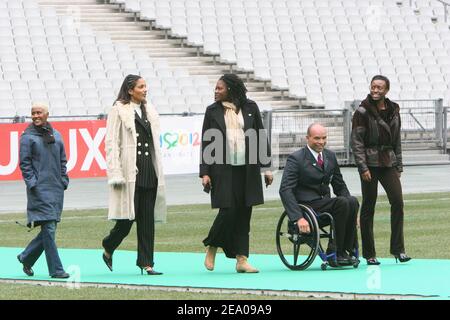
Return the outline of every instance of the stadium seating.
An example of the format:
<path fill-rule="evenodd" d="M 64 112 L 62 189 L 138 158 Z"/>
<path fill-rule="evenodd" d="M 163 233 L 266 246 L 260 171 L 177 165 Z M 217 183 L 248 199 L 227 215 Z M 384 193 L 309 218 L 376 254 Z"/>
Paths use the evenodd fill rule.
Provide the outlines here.
<path fill-rule="evenodd" d="M 288 91 L 290 96 L 305 99 L 312 105 L 324 105 L 329 109 L 343 108 L 346 100 L 360 99 L 366 95 L 369 80 L 374 74 L 383 73 L 392 79 L 391 98 L 427 99 L 431 97 L 431 90 L 421 88 L 416 79 L 429 83 L 434 90 L 432 94 L 450 100 L 448 75 L 449 71 L 450 32 L 448 23 L 443 22 L 444 12 L 443 6 L 435 0 L 417 0 L 414 7 L 409 7 L 409 1 L 377 0 L 322 0 L 318 1 L 300 0 L 241 0 L 219 1 L 181 0 L 122 0 L 123 6 L 131 11 L 145 5 L 145 13 L 140 15 L 141 19 L 155 20 L 155 27 L 172 30 L 173 35 L 187 38 L 187 44 L 203 47 L 206 54 L 218 55 L 223 63 L 237 64 L 237 69 L 254 73 L 255 79 L 271 82 L 272 88 Z M 409 76 L 414 82 L 406 86 L 397 79 L 397 70 L 407 67 Z M 423 68 L 434 68 L 432 73 L 423 74 Z M 437 74 L 442 74 L 445 82 L 438 78 Z M 431 18 L 437 18 L 437 22 L 433 23 Z M 335 86 L 328 85 L 334 80 Z M 343 67 L 350 72 L 342 72 Z M 328 73 L 322 73 L 324 67 Z"/>
<path fill-rule="evenodd" d="M 115 99 L 124 76 L 130 73 L 139 73 L 147 80 L 149 88 L 149 98 L 157 107 L 160 113 L 185 112 L 203 112 L 206 105 L 200 106 L 197 100 L 192 103 L 184 98 L 182 89 L 188 76 L 190 85 L 185 91 L 206 100 L 212 101 L 213 89 L 206 76 L 190 76 L 187 70 L 170 67 L 168 63 L 160 59 L 151 59 L 146 52 L 131 50 L 128 46 L 115 44 L 108 35 L 94 32 L 86 23 L 78 27 L 66 23 L 70 16 L 58 16 L 52 7 L 41 8 L 34 0 L 7 0 L 1 2 L 0 18 L 0 98 L 2 102 L 0 116 L 28 115 L 31 103 L 37 101 L 49 103 L 51 113 L 61 115 L 93 115 L 107 112 Z M 152 99 L 160 93 L 165 94 L 168 99 L 178 103 L 173 107 L 170 103 L 159 105 Z M 158 81 L 157 87 L 151 81 Z M 205 83 L 209 90 L 204 91 Z M 178 84 L 178 79 L 185 82 Z M 161 90 L 154 93 L 152 89 Z"/>
<path fill-rule="evenodd" d="M 392 81 L 390 97 L 394 99 L 419 99 L 444 98 L 446 105 L 450 100 L 450 26 L 443 21 L 444 7 L 436 0 L 415 0 L 411 8 L 408 1 L 380 0 L 317 0 L 233 0 L 229 1 L 171 0 L 111 0 L 108 2 L 121 4 L 125 11 L 134 13 L 140 19 L 153 21 L 156 28 L 167 29 L 175 36 L 186 38 L 186 44 L 202 47 L 205 53 L 218 56 L 221 62 L 236 65 L 235 69 L 252 73 L 255 79 L 270 83 L 272 88 L 286 92 L 289 96 L 305 100 L 304 104 L 335 109 L 343 108 L 345 101 L 363 98 L 367 93 L 368 82 L 374 74 L 383 73 Z M 107 111 L 115 97 L 124 76 L 129 73 L 138 73 L 148 80 L 150 99 L 162 113 L 190 111 L 202 112 L 206 101 L 212 101 L 213 88 L 206 76 L 191 76 L 186 69 L 171 67 L 167 62 L 150 58 L 146 53 L 115 42 L 106 34 L 93 31 L 86 22 L 77 27 L 68 15 L 61 16 L 51 7 L 42 7 L 34 0 L 5 0 L 0 3 L 0 81 L 0 99 L 10 106 L 1 112 L 2 116 L 20 114 L 26 102 L 40 100 L 49 102 L 51 111 L 54 105 L 61 113 L 74 114 L 70 106 L 79 104 L 76 109 L 84 114 L 94 114 Z"/>

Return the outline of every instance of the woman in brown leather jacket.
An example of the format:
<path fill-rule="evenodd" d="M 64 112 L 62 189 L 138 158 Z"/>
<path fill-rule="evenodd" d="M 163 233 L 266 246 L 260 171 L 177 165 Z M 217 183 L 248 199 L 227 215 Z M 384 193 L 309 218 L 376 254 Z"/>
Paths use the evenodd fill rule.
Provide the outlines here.
<path fill-rule="evenodd" d="M 373 222 L 379 181 L 385 190 L 391 206 L 391 230 L 390 253 L 402 263 L 412 259 L 405 254 L 403 229 L 404 205 L 400 177 L 403 170 L 400 132 L 401 122 L 399 111 L 399 105 L 385 97 L 390 87 L 389 79 L 381 75 L 377 75 L 372 78 L 370 86 L 370 94 L 361 103 L 353 115 L 351 141 L 351 146 L 360 175 L 362 191 L 362 200 L 360 221 L 363 255 L 369 265 L 379 265 L 376 255 L 373 230 Z"/>

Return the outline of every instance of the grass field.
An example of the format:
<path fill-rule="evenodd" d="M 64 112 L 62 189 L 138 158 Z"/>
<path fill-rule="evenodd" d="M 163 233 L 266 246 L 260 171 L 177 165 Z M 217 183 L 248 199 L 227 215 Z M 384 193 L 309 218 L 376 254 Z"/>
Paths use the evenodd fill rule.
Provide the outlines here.
<path fill-rule="evenodd" d="M 405 241 L 407 254 L 415 258 L 431 258 L 450 259 L 450 232 L 450 193 L 432 193 L 428 194 L 405 194 Z M 116 289 L 83 288 L 76 290 L 54 287 L 42 287 L 14 284 L 0 284 L 0 299 L 200 299 L 250 299 L 267 298 L 271 299 L 275 297 L 259 297 L 254 295 L 208 294 Z M 207 233 L 218 210 L 211 210 L 209 205 L 185 205 L 168 207 L 167 224 L 156 224 L 156 251 L 181 252 L 205 252 L 201 241 Z M 101 249 L 101 240 L 109 231 L 114 223 L 106 220 L 106 210 L 88 210 L 84 211 L 65 211 L 62 220 L 58 227 L 57 242 L 59 248 L 82 248 Z M 277 221 L 283 209 L 280 201 L 272 201 L 253 209 L 250 245 L 250 253 L 276 254 L 275 239 L 275 229 Z M 35 236 L 36 231 L 29 233 L 15 224 L 16 220 L 24 221 L 24 214 L 0 214 L 0 247 L 24 247 Z M 380 196 L 377 205 L 375 219 L 375 238 L 378 257 L 389 257 L 390 217 L 387 197 Z M 119 248 L 123 250 L 136 250 L 136 236 L 135 227 Z"/>

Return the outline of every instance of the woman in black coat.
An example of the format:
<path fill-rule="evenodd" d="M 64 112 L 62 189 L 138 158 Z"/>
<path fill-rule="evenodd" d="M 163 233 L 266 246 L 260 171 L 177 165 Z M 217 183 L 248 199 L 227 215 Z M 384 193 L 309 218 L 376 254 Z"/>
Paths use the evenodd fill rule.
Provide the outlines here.
<path fill-rule="evenodd" d="M 252 206 L 264 203 L 261 176 L 261 168 L 266 168 L 264 173 L 266 187 L 272 183 L 273 175 L 269 170 L 271 163 L 267 135 L 264 129 L 260 112 L 257 104 L 246 97 L 247 91 L 243 82 L 234 74 L 225 74 L 218 81 L 215 90 L 215 102 L 207 108 L 203 122 L 200 173 L 202 184 L 206 192 L 211 191 L 211 200 L 212 208 L 221 208 L 211 228 L 207 237 L 203 242 L 207 249 L 205 261 L 205 267 L 212 272 L 214 265 L 217 248 L 221 246 L 227 258 L 237 258 L 236 271 L 241 272 L 254 273 L 259 271 L 246 262 L 249 255 L 249 235 Z"/>

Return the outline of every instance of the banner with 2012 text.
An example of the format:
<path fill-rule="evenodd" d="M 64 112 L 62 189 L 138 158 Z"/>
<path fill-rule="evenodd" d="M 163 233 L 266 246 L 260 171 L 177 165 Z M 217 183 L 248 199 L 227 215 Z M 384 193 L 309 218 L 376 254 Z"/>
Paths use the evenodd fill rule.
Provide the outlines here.
<path fill-rule="evenodd" d="M 67 158 L 67 167 L 70 178 L 106 177 L 106 165 L 104 140 L 106 132 L 106 120 L 90 120 L 88 121 L 57 121 L 51 122 L 53 127 L 61 133 L 64 141 Z M 182 117 L 171 117 L 160 117 L 161 131 L 159 138 L 163 161 L 164 174 L 182 174 L 197 173 L 199 161 L 201 136 L 202 116 Z M 0 180 L 18 180 L 22 178 L 19 166 L 19 144 L 20 136 L 30 123 L 21 123 L 19 124 L 0 124 Z"/>

